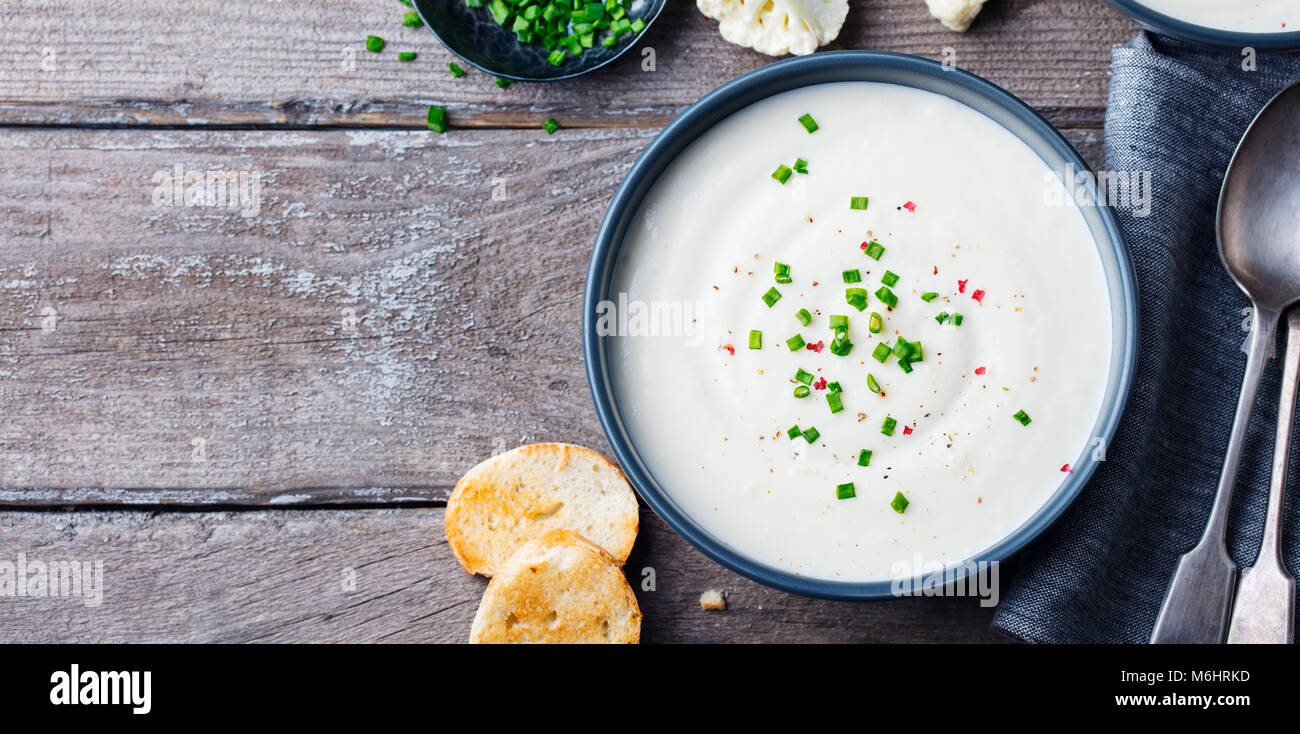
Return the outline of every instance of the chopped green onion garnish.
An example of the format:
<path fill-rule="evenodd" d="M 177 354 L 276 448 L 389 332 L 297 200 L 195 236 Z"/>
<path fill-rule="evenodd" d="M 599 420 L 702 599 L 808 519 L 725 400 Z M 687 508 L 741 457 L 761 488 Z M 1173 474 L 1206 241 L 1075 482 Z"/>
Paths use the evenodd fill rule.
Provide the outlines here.
<path fill-rule="evenodd" d="M 448 64 L 449 71 L 454 78 L 460 78 L 466 76 L 467 72 L 462 68 L 453 62 Z"/>
<path fill-rule="evenodd" d="M 776 262 L 774 265 L 775 281 L 780 284 L 787 284 L 793 281 L 790 273 L 790 266 L 784 263 Z"/>
<path fill-rule="evenodd" d="M 865 467 L 869 466 L 872 454 L 871 450 L 862 449 L 857 460 L 857 465 Z"/>
<path fill-rule="evenodd" d="M 806 385 L 810 385 L 813 380 L 814 376 L 801 368 L 796 371 L 795 380 Z"/>
<path fill-rule="evenodd" d="M 868 207 L 868 197 L 864 196 L 855 196 L 851 198 L 850 205 L 850 209 L 855 210 L 866 210 Z"/>
<path fill-rule="evenodd" d="M 844 283 L 857 283 L 862 281 L 860 272 L 857 268 L 843 271 L 842 275 Z"/>
<path fill-rule="evenodd" d="M 949 318 L 949 314 L 945 311 L 943 311 L 934 318 L 938 323 L 942 325 Z"/>
<path fill-rule="evenodd" d="M 548 135 L 553 134 L 560 128 L 560 124 L 553 118 L 548 118 L 543 125 L 543 129 L 546 131 Z"/>
<path fill-rule="evenodd" d="M 837 484 L 836 491 L 837 499 L 841 500 L 846 499 L 853 498 L 856 496 L 854 483 L 850 482 L 838 485 Z"/>
<path fill-rule="evenodd" d="M 1023 426 L 1027 426 L 1032 420 L 1028 414 L 1024 410 L 1020 410 L 1015 413 L 1013 417 Z"/>
<path fill-rule="evenodd" d="M 417 52 L 399 52 L 398 56 L 398 60 L 403 62 L 412 61 L 417 58 Z"/>
<path fill-rule="evenodd" d="M 898 298 L 888 287 L 883 286 L 875 292 L 876 297 L 882 302 L 886 304 L 891 309 L 897 306 Z"/>
<path fill-rule="evenodd" d="M 854 345 L 847 337 L 846 332 L 839 332 L 830 345 L 830 351 L 837 356 L 847 356 L 851 351 Z"/>
<path fill-rule="evenodd" d="M 403 25 L 410 28 L 416 28 L 424 25 L 418 13 L 414 12 L 408 12 L 404 14 L 403 21 Z"/>
<path fill-rule="evenodd" d="M 812 314 L 806 309 L 801 308 L 796 313 L 796 317 L 802 325 L 807 326 L 812 322 Z"/>
<path fill-rule="evenodd" d="M 385 44 L 384 40 L 380 37 L 371 35 L 366 37 L 365 46 L 366 50 L 372 52 L 377 53 L 381 52 Z"/>
<path fill-rule="evenodd" d="M 842 387 L 838 381 L 837 381 L 827 383 L 827 388 L 830 393 L 837 393 L 842 392 Z"/>
<path fill-rule="evenodd" d="M 830 315 L 829 320 L 830 328 L 834 331 L 841 332 L 846 331 L 849 327 L 849 320 L 847 315 Z"/>
<path fill-rule="evenodd" d="M 762 349 L 762 331 L 756 330 L 751 330 L 749 333 L 748 345 L 749 349 L 753 350 Z"/>
<path fill-rule="evenodd" d="M 445 132 L 447 128 L 445 118 L 445 109 L 439 106 L 430 106 L 427 115 L 427 125 L 430 130 L 439 133 Z"/>
<path fill-rule="evenodd" d="M 879 384 L 874 376 L 868 373 L 867 384 L 869 389 L 874 393 L 880 393 L 881 389 Z"/>
<path fill-rule="evenodd" d="M 881 429 L 881 433 L 888 436 L 892 436 L 897 425 L 897 420 L 887 416 L 882 423 Z"/>
<path fill-rule="evenodd" d="M 495 81 L 496 86 L 502 89 L 505 89 L 515 82 L 512 80 L 501 77 L 497 77 Z"/>
<path fill-rule="evenodd" d="M 921 299 L 926 302 L 930 302 L 937 298 L 939 294 L 935 292 L 928 292 L 921 295 Z"/>
<path fill-rule="evenodd" d="M 887 270 L 881 279 L 883 285 L 892 287 L 898 283 L 899 276 L 891 271 Z"/>
<path fill-rule="evenodd" d="M 819 125 L 810 114 L 805 114 L 798 118 L 798 120 L 809 133 L 812 133 L 819 129 Z"/>
<path fill-rule="evenodd" d="M 805 398 L 809 395 L 811 391 L 809 387 L 800 385 L 796 387 L 793 392 L 794 397 L 799 398 Z"/>
<path fill-rule="evenodd" d="M 807 161 L 801 158 L 797 158 L 793 165 L 793 168 L 796 173 L 803 174 L 808 174 Z"/>
<path fill-rule="evenodd" d="M 874 334 L 877 334 L 881 332 L 883 327 L 883 317 L 877 312 L 872 312 L 869 318 L 869 331 Z"/>
<path fill-rule="evenodd" d="M 901 359 L 897 362 L 900 368 L 905 374 L 910 374 L 913 370 L 911 363 L 907 360 Z"/>
<path fill-rule="evenodd" d="M 771 287 L 762 297 L 762 299 L 770 308 L 781 299 L 781 294 L 775 287 Z"/>
<path fill-rule="evenodd" d="M 793 352 L 803 349 L 806 344 L 804 339 L 801 335 L 797 334 L 786 340 L 787 347 Z"/>
<path fill-rule="evenodd" d="M 848 288 L 846 291 L 846 302 L 855 308 L 859 311 L 863 311 L 867 307 L 868 303 L 867 290 L 860 288 Z"/>
<path fill-rule="evenodd" d="M 884 363 L 891 353 L 890 347 L 883 343 L 879 343 L 874 349 L 871 356 L 879 362 Z"/>
<path fill-rule="evenodd" d="M 894 344 L 893 352 L 896 357 L 901 360 L 906 360 L 910 362 L 918 362 L 924 360 L 923 353 L 920 349 L 920 342 L 910 342 L 898 335 L 898 343 Z"/>
<path fill-rule="evenodd" d="M 814 443 L 820 436 L 819 432 L 815 427 L 811 427 L 802 431 L 802 434 L 806 441 L 810 444 Z"/>
<path fill-rule="evenodd" d="M 902 336 L 898 337 L 895 345 L 892 350 L 893 354 L 900 359 L 909 359 L 911 352 L 911 344 Z"/>
<path fill-rule="evenodd" d="M 878 261 L 885 251 L 885 248 L 876 241 L 870 241 L 865 249 L 865 254 L 873 259 Z"/>
<path fill-rule="evenodd" d="M 910 503 L 901 492 L 896 492 L 896 495 L 890 503 L 890 507 L 900 514 L 903 514 Z"/>
<path fill-rule="evenodd" d="M 831 413 L 834 414 L 841 412 L 843 408 L 841 393 L 835 392 L 837 393 L 828 393 L 826 397 Z"/>
<path fill-rule="evenodd" d="M 797 425 L 794 425 L 786 431 L 788 436 L 791 441 L 801 435 L 801 431 Z"/>
<path fill-rule="evenodd" d="M 792 169 L 781 163 L 772 174 L 771 177 L 782 184 L 786 183 L 793 173 Z"/>

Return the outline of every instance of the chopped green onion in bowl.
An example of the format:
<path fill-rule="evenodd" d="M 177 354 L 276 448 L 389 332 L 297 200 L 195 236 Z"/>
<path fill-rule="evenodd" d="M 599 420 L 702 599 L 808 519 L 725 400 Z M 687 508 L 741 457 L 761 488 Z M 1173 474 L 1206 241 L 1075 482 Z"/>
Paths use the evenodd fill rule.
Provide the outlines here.
<path fill-rule="evenodd" d="M 547 61 L 554 66 L 560 66 L 596 47 L 609 48 L 619 43 L 623 38 L 641 33 L 647 26 L 646 19 L 630 17 L 634 0 L 605 0 L 598 2 L 579 0 L 464 0 L 465 7 L 474 9 L 484 8 L 497 25 L 513 34 L 520 44 L 533 45 L 548 51 Z"/>

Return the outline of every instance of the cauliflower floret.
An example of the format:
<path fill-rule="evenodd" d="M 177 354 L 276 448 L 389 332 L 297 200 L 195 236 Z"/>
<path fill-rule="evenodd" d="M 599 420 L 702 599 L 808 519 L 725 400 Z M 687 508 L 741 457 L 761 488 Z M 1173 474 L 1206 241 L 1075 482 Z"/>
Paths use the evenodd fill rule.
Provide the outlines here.
<path fill-rule="evenodd" d="M 697 6 L 703 14 L 718 21 L 720 33 L 725 40 L 774 57 L 788 53 L 799 55 L 812 53 L 818 47 L 835 40 L 848 13 L 848 0 L 697 0 Z"/>
<path fill-rule="evenodd" d="M 925 0 L 932 15 L 946 27 L 954 31 L 963 32 L 967 30 L 987 0 Z"/>

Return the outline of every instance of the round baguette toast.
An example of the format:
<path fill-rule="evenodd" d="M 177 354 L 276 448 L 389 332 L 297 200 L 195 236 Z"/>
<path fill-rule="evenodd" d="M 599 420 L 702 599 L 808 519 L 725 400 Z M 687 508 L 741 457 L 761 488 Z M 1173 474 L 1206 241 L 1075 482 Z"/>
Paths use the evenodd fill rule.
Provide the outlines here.
<path fill-rule="evenodd" d="M 445 517 L 445 534 L 455 556 L 468 573 L 493 576 L 519 547 L 549 531 L 560 528 L 573 530 L 608 553 L 620 566 L 630 553 L 638 531 L 639 517 L 635 495 L 620 469 L 600 454 L 580 446 L 558 443 L 525 445 L 481 462 L 462 477 L 449 497 Z"/>
<path fill-rule="evenodd" d="M 639 642 L 641 616 L 635 596 L 615 558 L 570 530 L 557 528 L 520 547 L 492 579 L 484 593 L 471 628 L 470 642 L 478 644 L 529 643 L 578 644 L 611 643 L 634 644 Z"/>

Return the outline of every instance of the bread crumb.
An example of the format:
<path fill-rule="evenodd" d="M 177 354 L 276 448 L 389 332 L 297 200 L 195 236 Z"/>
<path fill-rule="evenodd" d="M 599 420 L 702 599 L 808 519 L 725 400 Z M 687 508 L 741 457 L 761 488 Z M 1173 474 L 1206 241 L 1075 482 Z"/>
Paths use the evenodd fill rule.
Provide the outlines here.
<path fill-rule="evenodd" d="M 713 588 L 702 593 L 700 597 L 700 604 L 702 609 L 709 610 L 726 610 L 726 602 L 723 593 Z"/>

